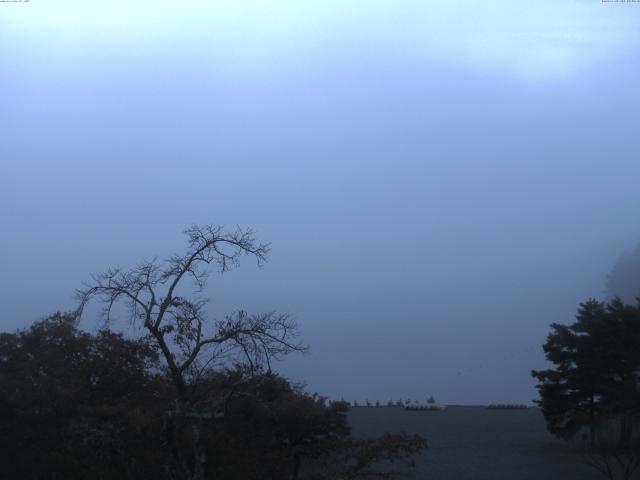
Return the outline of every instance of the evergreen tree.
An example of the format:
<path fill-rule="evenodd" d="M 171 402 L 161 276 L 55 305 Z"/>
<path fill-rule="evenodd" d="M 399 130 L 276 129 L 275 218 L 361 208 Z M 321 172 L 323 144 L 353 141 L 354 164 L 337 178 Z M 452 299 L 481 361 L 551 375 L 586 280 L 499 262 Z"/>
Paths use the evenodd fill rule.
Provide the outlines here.
<path fill-rule="evenodd" d="M 549 431 L 563 438 L 572 438 L 581 428 L 588 427 L 590 442 L 594 445 L 597 422 L 607 418 L 621 418 L 621 441 L 629 437 L 629 419 L 635 412 L 639 399 L 637 389 L 637 372 L 640 365 L 640 308 L 625 304 L 617 298 L 608 304 L 592 299 L 580 304 L 574 324 L 568 326 L 554 323 L 543 348 L 547 359 L 555 365 L 554 369 L 531 372 L 540 383 L 537 387 L 541 398 L 537 403 L 541 406 Z"/>
<path fill-rule="evenodd" d="M 640 243 L 632 251 L 624 253 L 619 257 L 608 276 L 606 282 L 606 292 L 609 298 L 620 297 L 623 301 L 628 302 L 635 303 L 637 297 L 640 297 Z"/>

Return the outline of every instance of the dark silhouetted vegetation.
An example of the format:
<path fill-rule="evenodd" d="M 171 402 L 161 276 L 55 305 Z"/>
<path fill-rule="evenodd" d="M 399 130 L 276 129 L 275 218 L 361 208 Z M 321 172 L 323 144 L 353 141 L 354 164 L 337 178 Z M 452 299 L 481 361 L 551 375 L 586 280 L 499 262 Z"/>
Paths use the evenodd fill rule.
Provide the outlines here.
<path fill-rule="evenodd" d="M 56 314 L 16 334 L 0 333 L 0 454 L 4 478 L 21 479 L 69 479 L 88 478 L 105 479 L 160 478 L 164 473 L 164 462 L 157 461 L 165 451 L 163 436 L 163 413 L 173 395 L 162 371 L 156 350 L 145 340 L 130 340 L 107 330 L 93 335 L 77 330 L 72 316 Z"/>
<path fill-rule="evenodd" d="M 608 303 L 591 300 L 581 304 L 574 323 L 570 325 L 553 324 L 544 349 L 547 359 L 555 365 L 554 369 L 531 372 L 539 382 L 538 388 L 541 398 L 538 402 L 542 409 L 550 431 L 564 438 L 572 438 L 580 429 L 587 428 L 591 442 L 595 441 L 597 425 L 606 419 L 621 418 L 621 440 L 625 440 L 629 434 L 627 425 L 637 413 L 640 397 L 637 387 L 640 364 L 640 309 L 636 306 L 628 305 L 617 299 Z"/>
<path fill-rule="evenodd" d="M 609 478 L 630 478 L 640 463 L 640 448 L 638 432 L 640 413 L 640 306 L 624 304 L 618 297 L 607 303 L 592 299 L 580 305 L 575 322 L 570 325 L 552 324 L 552 330 L 544 346 L 546 357 L 556 368 L 542 371 L 533 371 L 532 375 L 539 381 L 540 405 L 550 432 L 562 438 L 586 440 L 584 460 Z"/>
<path fill-rule="evenodd" d="M 637 297 L 640 297 L 640 243 L 634 249 L 621 255 L 617 260 L 607 278 L 606 285 L 606 292 L 609 298 L 619 297 L 624 301 L 630 303 L 634 303 Z"/>
<path fill-rule="evenodd" d="M 189 414 L 175 410 L 180 398 L 167 368 L 162 365 L 155 345 L 147 339 L 132 340 L 106 329 L 93 335 L 77 329 L 73 316 L 55 314 L 24 331 L 0 334 L 0 447 L 4 478 L 53 479 L 170 479 L 187 478 L 186 467 L 176 464 L 194 449 L 205 454 L 203 478 L 224 480 L 247 479 L 328 479 L 391 478 L 392 470 L 383 468 L 391 461 L 408 460 L 427 446 L 422 437 L 400 434 L 365 440 L 351 439 L 346 414 L 349 408 L 347 402 L 327 402 L 325 398 L 309 394 L 274 373 L 257 371 L 246 366 L 219 371 L 207 370 L 195 382 L 186 384 L 192 408 Z M 194 442 L 193 424 L 198 424 L 198 444 Z"/>
<path fill-rule="evenodd" d="M 150 342 L 157 347 L 176 394 L 174 411 L 166 417 L 166 436 L 174 461 L 174 476 L 187 479 L 202 480 L 213 461 L 208 458 L 200 420 L 215 416 L 218 405 L 194 401 L 192 389 L 209 370 L 210 366 L 242 361 L 253 373 L 271 369 L 271 361 L 294 351 L 303 352 L 307 347 L 295 341 L 298 334 L 297 324 L 286 314 L 266 313 L 252 314 L 239 310 L 221 320 L 212 320 L 206 308 L 208 299 L 199 295 L 205 288 L 213 265 L 221 274 L 239 265 L 240 257 L 252 256 L 259 265 L 266 261 L 270 246 L 255 241 L 253 230 L 239 228 L 228 233 L 223 227 L 210 225 L 200 226 L 194 225 L 184 232 L 187 237 L 186 251 L 161 261 L 156 258 L 129 269 L 110 269 L 93 277 L 77 294 L 79 305 L 76 314 L 79 318 L 88 302 L 95 298 L 104 305 L 105 320 L 108 324 L 112 311 L 121 304 L 126 308 L 130 322 L 141 324 Z M 187 298 L 183 292 L 195 289 L 198 293 Z"/>
<path fill-rule="evenodd" d="M 272 372 L 272 361 L 292 352 L 304 352 L 308 348 L 297 341 L 298 327 L 287 314 L 237 312 L 215 321 L 206 310 L 207 300 L 199 295 L 206 285 L 211 264 L 225 273 L 247 254 L 261 263 L 266 260 L 268 245 L 256 243 L 251 230 L 224 231 L 222 227 L 194 226 L 185 232 L 188 238 L 187 252 L 160 261 L 153 259 L 128 270 L 112 269 L 93 277 L 78 294 L 79 308 L 72 314 L 56 314 L 20 332 L 0 334 L 0 453 L 6 478 L 64 480 L 84 479 L 253 480 L 392 478 L 388 463 L 408 459 L 427 446 L 422 437 L 400 434 L 365 440 L 351 439 L 346 414 L 349 408 L 347 402 L 328 402 L 322 397 L 308 393 Z M 104 304 L 103 329 L 94 335 L 78 329 L 78 322 L 88 302 L 95 298 Z M 123 305 L 131 324 L 143 327 L 143 337 L 131 339 L 109 330 L 111 314 Z M 189 296 L 188 280 L 198 293 Z"/>

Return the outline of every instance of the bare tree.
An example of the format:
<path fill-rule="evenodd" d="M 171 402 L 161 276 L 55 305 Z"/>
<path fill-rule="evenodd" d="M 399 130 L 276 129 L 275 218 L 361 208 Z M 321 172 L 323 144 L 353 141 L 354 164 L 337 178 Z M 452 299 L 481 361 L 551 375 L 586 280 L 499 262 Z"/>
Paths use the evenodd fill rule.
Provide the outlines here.
<path fill-rule="evenodd" d="M 192 226 L 184 232 L 188 239 L 186 253 L 174 255 L 163 261 L 154 258 L 128 270 L 114 269 L 92 276 L 92 280 L 76 292 L 78 304 L 75 317 L 79 320 L 87 303 L 95 299 L 104 305 L 103 312 L 106 322 L 110 321 L 112 310 L 116 304 L 123 303 L 127 309 L 129 320 L 142 326 L 160 349 L 177 393 L 177 406 L 173 416 L 193 418 L 192 442 L 195 447 L 188 466 L 183 456 L 174 451 L 175 460 L 183 465 L 183 477 L 202 480 L 206 461 L 203 449 L 198 446 L 200 434 L 195 420 L 210 417 L 211 412 L 195 412 L 190 403 L 189 389 L 203 372 L 213 365 L 241 357 L 252 370 L 271 367 L 271 361 L 291 352 L 304 352 L 308 347 L 296 341 L 298 330 L 296 323 L 286 314 L 266 313 L 252 314 L 239 310 L 219 320 L 209 318 L 206 309 L 208 298 L 201 296 L 212 269 L 223 273 L 238 266 L 242 256 L 254 257 L 260 267 L 266 260 L 270 245 L 256 242 L 253 230 L 238 228 L 230 233 L 221 226 Z M 190 283 L 193 289 L 190 300 L 180 295 Z"/>

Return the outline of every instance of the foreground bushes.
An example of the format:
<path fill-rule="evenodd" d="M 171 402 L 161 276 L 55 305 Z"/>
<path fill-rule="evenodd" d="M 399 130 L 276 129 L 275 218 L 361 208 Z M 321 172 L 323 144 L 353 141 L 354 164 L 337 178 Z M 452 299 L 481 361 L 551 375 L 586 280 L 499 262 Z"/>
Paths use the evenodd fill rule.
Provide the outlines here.
<path fill-rule="evenodd" d="M 128 340 L 117 334 L 104 331 L 94 335 L 78 331 L 69 317 L 57 314 L 17 334 L 0 334 L 0 452 L 4 473 L 9 478 L 92 478 L 111 479 L 162 474 L 161 467 L 156 461 L 144 459 L 161 451 L 162 407 L 170 396 L 161 373 L 157 355 L 145 342 Z"/>
<path fill-rule="evenodd" d="M 406 460 L 427 446 L 419 436 L 389 435 L 373 440 L 357 440 L 350 437 L 346 414 L 349 406 L 344 402 L 327 403 L 323 397 L 308 394 L 272 372 L 257 373 L 241 366 L 231 370 L 194 372 L 190 375 L 188 408 L 176 409 L 176 394 L 154 348 L 144 340 L 131 340 L 110 331 L 101 331 L 94 335 L 78 330 L 69 316 L 57 314 L 15 334 L 0 333 L 0 457 L 5 478 L 57 480 L 91 479 L 108 480 L 149 478 L 162 479 L 213 478 L 223 480 L 250 479 L 334 479 L 371 478 L 382 475 L 381 464 L 393 460 Z M 194 431 L 204 448 L 205 470 L 184 477 L 183 453 L 194 449 Z"/>

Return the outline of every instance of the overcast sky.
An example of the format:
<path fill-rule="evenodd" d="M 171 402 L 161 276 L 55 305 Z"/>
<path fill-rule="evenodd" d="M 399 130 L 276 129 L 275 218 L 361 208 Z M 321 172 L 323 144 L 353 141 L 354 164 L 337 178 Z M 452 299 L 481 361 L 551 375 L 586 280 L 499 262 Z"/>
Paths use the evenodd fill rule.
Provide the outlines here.
<path fill-rule="evenodd" d="M 32 0 L 28 3 L 0 3 L 0 291 L 3 330 L 20 328 L 53 311 L 73 308 L 72 293 L 91 273 L 181 251 L 184 242 L 180 232 L 194 222 L 255 227 L 261 240 L 273 243 L 270 262 L 261 270 L 251 262 L 209 284 L 214 317 L 236 309 L 289 311 L 299 322 L 313 353 L 284 360 L 279 369 L 294 379 L 307 381 L 309 390 L 352 400 L 424 399 L 431 394 L 444 403 L 529 402 L 537 396 L 529 370 L 545 366 L 541 347 L 551 322 L 570 323 L 579 301 L 602 294 L 604 279 L 618 254 L 640 242 L 639 134 L 640 4 L 550 0 L 527 1 L 257 1 L 165 2 Z M 89 317 L 82 326 L 95 327 Z"/>

